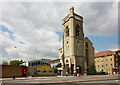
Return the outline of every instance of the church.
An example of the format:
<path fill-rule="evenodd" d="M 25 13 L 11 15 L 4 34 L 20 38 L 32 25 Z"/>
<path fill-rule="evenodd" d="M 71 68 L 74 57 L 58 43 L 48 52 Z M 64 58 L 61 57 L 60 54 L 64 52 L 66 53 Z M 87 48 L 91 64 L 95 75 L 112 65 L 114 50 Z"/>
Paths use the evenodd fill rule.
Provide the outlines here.
<path fill-rule="evenodd" d="M 63 29 L 62 44 L 62 48 L 59 49 L 59 57 L 61 65 L 62 66 L 58 68 L 59 71 L 62 76 L 66 75 L 66 71 L 68 75 L 72 75 L 78 73 L 82 74 L 87 72 L 89 66 L 93 64 L 94 62 L 94 50 L 93 43 L 86 37 L 84 37 L 83 26 L 83 17 L 75 13 L 74 12 L 74 8 L 72 5 L 69 10 L 69 14 L 62 20 Z"/>

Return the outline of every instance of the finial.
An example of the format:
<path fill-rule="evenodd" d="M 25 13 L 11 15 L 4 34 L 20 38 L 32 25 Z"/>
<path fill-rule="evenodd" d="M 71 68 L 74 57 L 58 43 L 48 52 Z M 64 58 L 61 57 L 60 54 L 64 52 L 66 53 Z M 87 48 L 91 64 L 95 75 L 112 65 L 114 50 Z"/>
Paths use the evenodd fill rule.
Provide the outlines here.
<path fill-rule="evenodd" d="M 70 6 L 70 9 L 74 9 L 74 6 Z"/>
<path fill-rule="evenodd" d="M 70 16 L 74 16 L 74 6 L 70 6 L 70 10 L 69 8 L 70 12 Z"/>
<path fill-rule="evenodd" d="M 74 12 L 74 6 L 70 6 L 70 12 Z"/>

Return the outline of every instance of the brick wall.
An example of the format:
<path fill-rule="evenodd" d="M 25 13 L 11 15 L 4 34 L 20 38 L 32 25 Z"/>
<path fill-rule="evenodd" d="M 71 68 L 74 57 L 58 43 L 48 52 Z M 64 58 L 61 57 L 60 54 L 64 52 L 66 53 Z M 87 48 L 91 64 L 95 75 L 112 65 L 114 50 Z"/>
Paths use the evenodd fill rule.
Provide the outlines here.
<path fill-rule="evenodd" d="M 12 77 L 14 75 L 17 77 L 22 77 L 22 66 L 18 66 L 6 65 L 2 65 L 2 75 L 0 75 L 0 77 Z M 0 67 L 1 67 L 1 66 L 0 65 Z"/>

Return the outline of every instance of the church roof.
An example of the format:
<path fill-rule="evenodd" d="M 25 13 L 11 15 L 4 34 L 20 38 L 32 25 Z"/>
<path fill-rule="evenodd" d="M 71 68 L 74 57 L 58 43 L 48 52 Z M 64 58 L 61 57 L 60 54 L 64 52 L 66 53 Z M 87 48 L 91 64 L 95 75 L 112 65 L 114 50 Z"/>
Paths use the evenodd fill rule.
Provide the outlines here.
<path fill-rule="evenodd" d="M 61 59 L 56 59 L 52 60 L 48 61 L 48 62 L 59 61 Z"/>
<path fill-rule="evenodd" d="M 93 44 L 88 37 L 86 37 L 83 39 L 87 40 L 92 44 Z"/>

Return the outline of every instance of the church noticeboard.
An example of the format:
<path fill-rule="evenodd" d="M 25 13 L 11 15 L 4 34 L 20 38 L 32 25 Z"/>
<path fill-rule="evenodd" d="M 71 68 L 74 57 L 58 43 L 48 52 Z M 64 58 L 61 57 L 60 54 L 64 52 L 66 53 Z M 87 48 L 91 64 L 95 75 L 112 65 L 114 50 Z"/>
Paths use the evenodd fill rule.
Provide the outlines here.
<path fill-rule="evenodd" d="M 37 71 L 53 71 L 53 68 L 52 68 L 48 66 L 37 66 Z"/>

